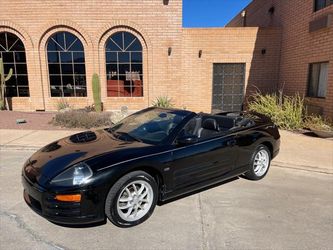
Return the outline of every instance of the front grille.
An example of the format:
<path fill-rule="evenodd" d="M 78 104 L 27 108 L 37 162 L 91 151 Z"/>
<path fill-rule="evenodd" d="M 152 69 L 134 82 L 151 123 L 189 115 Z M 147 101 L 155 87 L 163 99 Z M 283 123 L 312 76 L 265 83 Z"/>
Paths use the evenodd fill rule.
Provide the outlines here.
<path fill-rule="evenodd" d="M 42 212 L 42 207 L 40 202 L 32 197 L 32 196 L 27 193 L 25 189 L 24 192 L 24 197 L 26 201 L 31 207 L 35 212 L 36 210 L 36 212 L 41 214 Z"/>
<path fill-rule="evenodd" d="M 42 208 L 40 202 L 35 199 L 29 195 L 29 198 L 31 202 L 31 204 L 37 211 L 41 213 L 42 212 Z"/>
<path fill-rule="evenodd" d="M 66 217 L 79 216 L 81 215 L 80 202 L 63 202 L 55 200 L 54 197 L 49 197 L 45 200 L 44 213 L 50 216 L 59 216 Z"/>

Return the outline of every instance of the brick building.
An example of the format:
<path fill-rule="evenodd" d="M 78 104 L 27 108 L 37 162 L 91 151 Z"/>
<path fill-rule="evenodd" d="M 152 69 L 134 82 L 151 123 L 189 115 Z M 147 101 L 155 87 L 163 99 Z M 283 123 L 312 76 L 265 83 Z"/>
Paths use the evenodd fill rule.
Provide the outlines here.
<path fill-rule="evenodd" d="M 291 94 L 298 92 L 306 97 L 306 101 L 310 112 L 320 113 L 333 118 L 333 0 L 254 0 L 232 20 L 227 25 L 227 27 L 280 27 L 282 32 L 281 39 L 281 50 L 279 66 L 278 84 L 279 88 L 283 87 L 285 94 Z"/>
<path fill-rule="evenodd" d="M 131 110 L 136 110 L 150 106 L 156 97 L 167 95 L 173 99 L 175 106 L 201 111 L 241 109 L 246 96 L 256 88 L 266 91 L 275 91 L 282 81 L 286 81 L 286 90 L 290 91 L 302 89 L 293 85 L 301 86 L 301 81 L 288 85 L 289 80 L 283 76 L 288 74 L 289 67 L 283 66 L 279 67 L 284 59 L 280 46 L 284 44 L 285 34 L 284 27 L 270 19 L 263 24 L 251 23 L 250 9 L 247 14 L 249 27 L 203 28 L 182 28 L 182 0 L 107 0 L 93 1 L 89 0 L 53 1 L 30 0 L 28 5 L 25 0 L 0 0 L 6 7 L 6 12 L 0 12 L 0 55 L 5 63 L 5 73 L 10 68 L 14 68 L 14 75 L 7 84 L 6 90 L 9 102 L 13 110 L 55 110 L 59 101 L 64 98 L 77 109 L 93 104 L 91 80 L 94 72 L 100 75 L 102 100 L 105 110 L 118 110 L 125 105 Z M 325 106 L 332 103 L 332 86 L 326 93 Z M 325 31 L 325 43 L 331 43 L 332 27 Z M 332 61 L 332 51 L 327 51 L 328 57 L 318 61 Z M 228 25 L 239 26 L 239 18 L 237 17 Z M 274 1 L 263 1 L 271 4 L 263 7 L 265 14 L 268 6 L 275 6 Z M 329 79 L 332 79 L 332 64 L 329 64 Z M 324 109 L 325 114 L 332 114 L 332 109 Z M 276 13 L 279 13 L 280 4 L 276 4 Z M 249 7 L 261 4 L 255 1 Z M 292 74 L 298 77 L 301 73 Z"/>

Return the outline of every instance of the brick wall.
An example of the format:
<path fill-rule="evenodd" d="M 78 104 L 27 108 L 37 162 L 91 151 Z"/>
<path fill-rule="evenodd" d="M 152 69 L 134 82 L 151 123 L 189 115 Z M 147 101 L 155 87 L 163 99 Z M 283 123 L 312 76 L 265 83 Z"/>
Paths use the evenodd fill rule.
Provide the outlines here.
<path fill-rule="evenodd" d="M 293 94 L 297 92 L 303 95 L 307 94 L 308 74 L 309 63 L 329 61 L 328 83 L 326 98 L 305 98 L 308 104 L 320 107 L 324 115 L 333 118 L 333 23 L 327 28 L 319 30 L 313 32 L 309 32 L 309 22 L 333 13 L 333 5 L 313 13 L 313 0 L 256 0 L 246 7 L 246 22 L 248 26 L 257 26 L 261 27 L 276 26 L 282 27 L 281 54 L 279 76 L 279 87 L 284 86 L 284 90 L 286 94 Z M 239 13 L 234 19 L 229 22 L 228 27 L 242 26 L 242 18 Z M 268 10 L 274 6 L 274 14 L 270 14 Z"/>
<path fill-rule="evenodd" d="M 275 90 L 278 84 L 278 72 L 280 44 L 280 28 L 244 28 L 190 29 L 182 28 L 182 0 L 171 0 L 168 5 L 163 5 L 163 0 L 121 0 L 81 1 L 77 0 L 69 1 L 60 0 L 54 1 L 31 0 L 28 5 L 24 0 L 7 0 L 7 13 L 0 12 L 0 31 L 8 31 L 14 33 L 21 38 L 26 47 L 30 92 L 30 98 L 12 98 L 12 105 L 15 110 L 56 110 L 56 105 L 60 98 L 50 97 L 49 83 L 46 53 L 45 49 L 48 38 L 57 31 L 67 31 L 72 33 L 80 39 L 84 46 L 87 81 L 88 97 L 64 98 L 72 105 L 77 108 L 92 104 L 91 77 L 94 72 L 99 73 L 101 80 L 102 100 L 107 110 L 116 110 L 125 105 L 131 110 L 137 110 L 151 105 L 156 97 L 166 95 L 172 98 L 176 107 L 184 107 L 198 111 L 210 112 L 212 101 L 212 75 L 213 63 L 246 63 L 245 95 L 249 95 L 257 86 L 263 92 Z M 143 48 L 144 96 L 131 98 L 127 97 L 106 97 L 105 43 L 108 37 L 115 32 L 124 30 L 133 33 L 141 41 Z M 199 50 L 202 50 L 202 58 L 198 57 Z M 170 57 L 168 53 L 168 48 L 172 49 Z M 260 53 L 264 49 L 266 54 Z"/>
<path fill-rule="evenodd" d="M 254 85 L 264 92 L 274 90 L 277 84 L 278 74 L 278 65 L 280 46 L 280 29 L 276 28 L 209 28 L 205 29 L 193 28 L 188 28 L 183 30 L 183 86 L 182 91 L 184 95 L 184 100 L 183 105 L 190 109 L 207 112 L 211 112 L 212 96 L 212 91 L 213 63 L 245 63 L 246 65 L 244 94 L 248 96 L 255 90 Z M 203 53 L 200 59 L 198 55 L 200 49 Z M 261 50 L 266 49 L 266 54 L 262 55 Z"/>
<path fill-rule="evenodd" d="M 28 2 L 23 0 L 4 0 L 6 7 L 6 12 L 0 11 L 0 31 L 9 31 L 20 37 L 26 47 L 30 94 L 30 98 L 11 98 L 13 108 L 17 110 L 36 110 L 41 109 L 52 110 L 56 109 L 56 104 L 59 98 L 50 97 L 47 63 L 45 48 L 47 40 L 52 34 L 58 31 L 68 31 L 79 37 L 84 46 L 88 93 L 87 98 L 65 98 L 76 107 L 81 107 L 92 103 L 91 80 L 93 72 L 99 73 L 102 87 L 102 100 L 106 109 L 113 110 L 125 105 L 132 109 L 140 109 L 150 105 L 156 96 L 165 95 L 173 96 L 177 103 L 182 99 L 180 93 L 177 89 L 181 78 L 181 73 L 179 69 L 181 64 L 182 0 L 171 0 L 168 5 L 163 5 L 163 0 L 140 0 L 136 1 L 130 0 L 56 0 L 32 0 Z M 142 41 L 144 60 L 144 97 L 127 98 L 123 97 L 106 97 L 106 80 L 104 46 L 106 39 L 113 33 L 120 30 L 127 30 L 135 34 Z M 168 47 L 172 47 L 172 55 L 168 56 Z"/>

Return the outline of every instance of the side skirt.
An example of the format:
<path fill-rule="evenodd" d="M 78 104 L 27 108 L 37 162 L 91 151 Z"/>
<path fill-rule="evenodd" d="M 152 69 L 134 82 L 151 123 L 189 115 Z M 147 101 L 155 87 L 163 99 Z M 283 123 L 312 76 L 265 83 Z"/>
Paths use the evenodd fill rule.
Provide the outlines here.
<path fill-rule="evenodd" d="M 169 191 L 171 192 L 161 194 L 160 201 L 158 205 L 161 205 L 166 204 L 175 200 L 183 198 L 200 192 L 219 185 L 227 183 L 234 180 L 238 179 L 238 175 L 239 176 L 243 174 L 249 170 L 249 166 L 247 165 L 233 170 L 224 175 L 204 182 L 196 184 L 193 185 L 179 190 Z"/>

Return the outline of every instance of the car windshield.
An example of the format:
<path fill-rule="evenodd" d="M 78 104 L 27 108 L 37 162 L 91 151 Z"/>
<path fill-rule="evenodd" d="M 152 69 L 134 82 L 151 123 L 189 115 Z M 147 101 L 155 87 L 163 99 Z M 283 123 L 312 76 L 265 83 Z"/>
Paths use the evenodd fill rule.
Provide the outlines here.
<path fill-rule="evenodd" d="M 183 120 L 189 113 L 187 112 L 173 110 L 153 109 L 147 109 L 136 113 L 122 120 L 107 130 L 109 132 L 119 139 L 126 140 L 126 141 L 131 140 L 144 141 L 142 142 L 154 144 L 161 142 L 167 138 L 173 131 Z"/>

